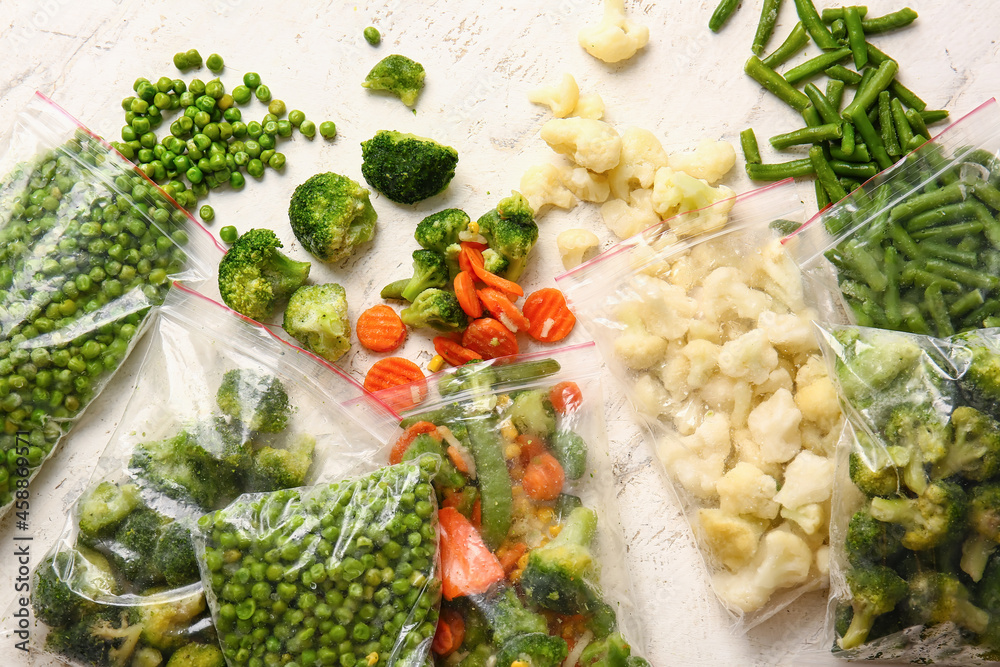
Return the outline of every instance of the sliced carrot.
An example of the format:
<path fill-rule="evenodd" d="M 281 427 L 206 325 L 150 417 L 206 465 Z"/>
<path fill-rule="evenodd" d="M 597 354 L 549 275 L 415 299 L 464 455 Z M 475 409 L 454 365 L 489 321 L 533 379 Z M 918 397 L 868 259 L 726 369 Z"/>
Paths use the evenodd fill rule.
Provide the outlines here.
<path fill-rule="evenodd" d="M 582 405 L 583 399 L 582 392 L 577 384 L 571 381 L 557 383 L 550 389 L 550 400 L 555 410 L 561 414 L 568 414 L 577 410 Z"/>
<path fill-rule="evenodd" d="M 563 339 L 571 332 L 577 319 L 569 309 L 564 296 L 557 288 L 543 288 L 531 294 L 526 300 L 522 309 L 524 315 L 531 322 L 527 332 L 530 336 L 542 342 L 555 342 Z"/>
<path fill-rule="evenodd" d="M 456 446 L 450 445 L 446 450 L 449 457 L 457 470 L 462 473 L 468 475 L 470 470 L 468 463 Z"/>
<path fill-rule="evenodd" d="M 462 243 L 459 258 L 459 266 L 461 271 L 465 271 L 471 274 L 475 274 L 474 267 L 478 267 L 483 268 L 484 262 L 481 251 L 467 243 Z"/>
<path fill-rule="evenodd" d="M 419 421 L 409 426 L 400 437 L 393 446 L 389 458 L 390 464 L 395 465 L 401 462 L 405 453 L 412 442 L 421 434 L 429 434 L 437 440 L 442 439 L 438 433 L 437 426 L 430 422 L 424 421 Z"/>
<path fill-rule="evenodd" d="M 534 436 L 526 435 L 518 435 L 514 442 L 521 448 L 520 457 L 523 465 L 525 466 L 536 456 L 546 451 L 546 447 L 543 441 Z"/>
<path fill-rule="evenodd" d="M 497 289 L 489 287 L 477 291 L 480 300 L 492 316 L 513 332 L 524 331 L 530 327 L 530 322 L 507 297 L 504 293 Z"/>
<path fill-rule="evenodd" d="M 402 344 L 406 336 L 406 329 L 399 316 L 391 307 L 383 304 L 374 306 L 364 311 L 357 320 L 356 331 L 359 341 L 365 348 L 377 352 L 388 352 L 396 349 Z"/>
<path fill-rule="evenodd" d="M 473 264 L 472 268 L 477 278 L 481 281 L 489 286 L 519 297 L 524 295 L 523 289 L 515 283 L 490 272 L 486 270 L 482 264 L 477 265 Z"/>
<path fill-rule="evenodd" d="M 486 545 L 477 529 L 455 508 L 445 507 L 439 510 L 441 574 L 442 580 L 442 592 L 446 600 L 452 600 L 458 597 L 485 593 L 491 585 L 503 579 L 505 574 L 499 561 Z"/>
<path fill-rule="evenodd" d="M 465 636 L 465 622 L 459 613 L 452 609 L 443 609 L 440 614 L 437 629 L 432 644 L 432 649 L 436 655 L 445 657 L 453 653 L 460 648 Z"/>
<path fill-rule="evenodd" d="M 479 354 L 485 359 L 517 354 L 519 350 L 515 335 L 500 322 L 491 318 L 481 318 L 474 321 L 468 326 L 463 335 L 462 342 L 463 346 Z"/>
<path fill-rule="evenodd" d="M 481 498 L 477 496 L 472 509 L 472 516 L 471 520 L 473 524 L 477 529 L 481 527 L 482 521 L 482 511 Z"/>
<path fill-rule="evenodd" d="M 528 550 L 527 544 L 519 542 L 506 549 L 499 557 L 500 562 L 506 574 L 509 575 L 516 567 L 521 558 Z"/>
<path fill-rule="evenodd" d="M 468 349 L 456 342 L 448 338 L 439 336 L 433 339 L 433 344 L 436 352 L 442 356 L 448 363 L 454 366 L 460 366 L 473 361 L 482 361 L 482 356 L 478 353 Z"/>
<path fill-rule="evenodd" d="M 483 313 L 483 307 L 476 293 L 473 274 L 467 271 L 460 271 L 456 276 L 454 283 L 454 288 L 457 299 L 463 311 L 470 317 L 474 319 L 481 317 Z"/>
<path fill-rule="evenodd" d="M 380 392 L 379 399 L 397 411 L 404 411 L 423 401 L 426 396 L 427 389 L 421 369 L 413 362 L 400 357 L 387 357 L 376 362 L 368 371 L 363 385 L 366 390 L 372 392 Z"/>
<path fill-rule="evenodd" d="M 481 252 L 488 248 L 488 244 L 471 241 L 465 241 L 460 243 L 470 248 L 478 250 Z"/>
<path fill-rule="evenodd" d="M 525 470 L 522 483 L 525 493 L 532 499 L 538 501 L 551 501 L 557 499 L 563 488 L 565 481 L 564 470 L 554 456 L 546 452 L 533 458 Z"/>

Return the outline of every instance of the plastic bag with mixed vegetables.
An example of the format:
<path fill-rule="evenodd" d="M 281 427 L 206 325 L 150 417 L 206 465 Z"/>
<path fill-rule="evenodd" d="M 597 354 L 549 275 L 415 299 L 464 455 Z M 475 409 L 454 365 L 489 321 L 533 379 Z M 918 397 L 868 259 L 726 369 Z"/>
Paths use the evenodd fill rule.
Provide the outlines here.
<path fill-rule="evenodd" d="M 89 488 L 73 507 L 62 535 L 33 574 L 31 603 L 39 626 L 30 636 L 36 647 L 75 664 L 99 666 L 222 665 L 224 656 L 235 666 L 237 650 L 220 642 L 207 606 L 192 539 L 196 519 L 249 492 L 262 493 L 335 480 L 377 468 L 373 452 L 395 427 L 398 419 L 347 377 L 275 337 L 268 330 L 179 285 L 172 289 L 158 314 L 137 381 L 119 426 L 101 457 Z M 285 562 L 268 554 L 254 569 L 235 573 L 222 584 L 249 594 L 254 582 L 282 579 L 267 567 Z"/>
<path fill-rule="evenodd" d="M 4 420 L 0 439 L 0 516 L 12 507 L 19 484 L 26 484 L 121 364 L 143 332 L 151 309 L 161 303 L 173 279 L 183 279 L 196 284 L 207 276 L 220 255 L 209 234 L 122 157 L 44 96 L 37 94 L 19 114 L 0 163 L 0 247 L 0 414 Z"/>
<path fill-rule="evenodd" d="M 440 620 L 433 644 L 436 664 L 472 667 L 628 665 L 634 667 L 649 664 L 643 659 L 627 568 L 620 558 L 624 550 L 603 420 L 603 405 L 592 343 L 551 353 L 469 364 L 427 379 L 424 383 L 385 390 L 377 395 L 389 404 L 400 405 L 402 398 L 423 398 L 400 423 L 403 430 L 386 454 L 392 464 L 432 455 L 441 463 L 432 483 L 440 506 L 442 603 Z"/>
<path fill-rule="evenodd" d="M 808 306 L 799 272 L 778 239 L 801 219 L 802 207 L 792 184 L 787 182 L 669 220 L 626 241 L 557 280 L 604 355 L 610 370 L 619 378 L 675 488 L 710 573 L 715 592 L 732 614 L 737 627 L 746 629 L 772 615 L 807 590 L 825 585 L 828 552 L 827 527 L 834 466 L 833 453 L 843 425 L 836 390 L 828 377 L 812 322 L 817 312 Z"/>
<path fill-rule="evenodd" d="M 1000 329 L 986 329 L 942 339 L 854 326 L 824 327 L 825 346 L 855 433 L 838 455 L 838 476 L 831 527 L 831 599 L 828 620 L 832 648 L 840 657 L 945 664 L 966 664 L 1000 658 L 1000 425 Z"/>

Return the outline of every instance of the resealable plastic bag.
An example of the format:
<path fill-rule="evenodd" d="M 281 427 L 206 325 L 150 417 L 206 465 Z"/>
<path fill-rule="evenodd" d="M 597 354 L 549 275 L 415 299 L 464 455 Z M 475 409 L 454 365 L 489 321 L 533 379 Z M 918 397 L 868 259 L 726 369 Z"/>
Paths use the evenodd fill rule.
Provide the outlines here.
<path fill-rule="evenodd" d="M 819 213 L 796 234 L 795 258 L 807 279 L 807 287 L 824 311 L 843 312 L 860 325 L 946 337 L 956 332 L 1000 324 L 1000 209 L 1000 106 L 991 99 L 830 208 Z"/>
<path fill-rule="evenodd" d="M 240 496 L 233 504 L 201 518 L 195 541 L 209 604 L 229 667 L 236 667 L 276 659 L 297 664 L 360 664 L 403 667 L 426 666 L 437 624 L 441 587 L 438 570 L 437 505 L 431 482 L 439 461 L 428 457 L 377 470 L 364 476 L 332 484 Z"/>
<path fill-rule="evenodd" d="M 806 299 L 799 272 L 778 239 L 801 223 L 803 207 L 790 181 L 739 196 L 727 203 L 728 221 L 705 232 L 698 220 L 720 216 L 712 207 L 687 214 L 682 222 L 669 220 L 623 242 L 584 265 L 556 278 L 577 316 L 595 340 L 611 373 L 620 381 L 692 529 L 716 593 L 732 616 L 734 630 L 745 631 L 772 615 L 806 591 L 825 586 L 828 554 L 827 525 L 834 464 L 832 456 L 842 428 L 840 407 L 821 354 L 812 322 L 817 314 Z"/>
<path fill-rule="evenodd" d="M 386 390 L 377 394 L 386 404 L 399 404 L 400 398 L 423 397 L 404 417 L 400 431 L 381 452 L 389 464 L 432 455 L 442 463 L 433 481 L 440 508 L 443 598 L 439 628 L 433 647 L 438 664 L 510 664 L 526 654 L 537 664 L 590 664 L 602 657 L 610 664 L 647 665 L 627 567 L 622 558 L 625 550 L 604 424 L 599 362 L 592 342 L 555 351 L 496 359 L 464 366 L 431 376 L 421 383 Z"/>
<path fill-rule="evenodd" d="M 30 636 L 35 648 L 81 665 L 103 665 L 109 656 L 125 664 L 162 664 L 183 651 L 177 662 L 220 649 L 200 579 L 191 533 L 199 516 L 226 506 L 244 493 L 265 492 L 330 482 L 377 469 L 382 462 L 374 454 L 396 426 L 399 419 L 342 372 L 278 338 L 270 330 L 180 285 L 175 285 L 158 311 L 138 375 L 123 416 L 100 459 L 87 491 L 75 503 L 61 537 L 43 558 L 33 577 L 32 605 L 38 624 Z"/>
<path fill-rule="evenodd" d="M 18 115 L 10 140 L 0 154 L 0 267 L 0 414 L 3 418 L 0 451 L 6 465 L 0 466 L 0 516 L 6 513 L 62 437 L 104 387 L 144 331 L 151 310 L 161 303 L 173 280 L 183 280 L 195 286 L 211 275 L 222 253 L 205 230 L 121 156 L 44 96 L 37 94 Z"/>
<path fill-rule="evenodd" d="M 824 347 L 852 425 L 839 452 L 831 529 L 831 589 L 827 620 L 827 649 L 845 659 L 944 664 L 977 664 L 996 659 L 1000 646 L 1000 411 L 997 370 L 1000 366 L 1000 329 L 987 329 L 943 339 L 855 326 L 823 327 Z"/>

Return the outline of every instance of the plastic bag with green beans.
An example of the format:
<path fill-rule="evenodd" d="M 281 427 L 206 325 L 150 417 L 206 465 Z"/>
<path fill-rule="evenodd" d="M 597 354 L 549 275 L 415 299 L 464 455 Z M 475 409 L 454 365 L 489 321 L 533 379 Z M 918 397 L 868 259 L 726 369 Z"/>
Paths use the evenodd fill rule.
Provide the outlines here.
<path fill-rule="evenodd" d="M 31 634 L 32 648 L 78 665 L 221 665 L 224 657 L 202 587 L 192 536 L 198 517 L 226 506 L 245 493 L 263 493 L 337 480 L 376 469 L 378 445 L 396 428 L 398 418 L 342 373 L 274 336 L 269 330 L 178 284 L 167 296 L 151 328 L 137 381 L 120 423 L 100 459 L 86 491 L 73 506 L 62 534 L 41 560 L 32 577 L 31 605 L 37 624 Z M 269 554 L 261 563 L 285 562 Z"/>
<path fill-rule="evenodd" d="M 143 332 L 150 312 L 163 301 L 173 280 L 183 279 L 195 286 L 211 275 L 220 255 L 209 234 L 126 161 L 44 96 L 37 94 L 18 117 L 0 167 L 0 269 L 0 457 L 0 516 L 6 513 L 45 460 L 121 364 Z"/>
<path fill-rule="evenodd" d="M 853 326 L 823 326 L 824 350 L 852 426 L 838 449 L 836 483 L 831 511 L 831 594 L 827 620 L 826 649 L 845 659 L 932 664 L 977 664 L 1000 656 L 1000 421 L 1000 329 L 987 329 L 941 338 Z"/>
<path fill-rule="evenodd" d="M 608 664 L 648 667 L 627 565 L 604 422 L 599 363 L 593 343 L 556 351 L 470 364 L 432 376 L 421 382 L 377 393 L 389 405 L 419 403 L 405 414 L 400 430 L 382 451 L 386 463 L 398 464 L 431 456 L 441 462 L 432 484 L 440 508 L 442 602 L 440 623 L 432 648 L 438 664 L 477 666 Z"/>
<path fill-rule="evenodd" d="M 835 205 L 821 212 L 797 233 L 795 255 L 817 300 L 823 302 L 827 312 L 845 312 L 859 325 L 946 337 L 958 332 L 1000 325 L 1000 109 L 993 99 L 960 120 Z"/>
<path fill-rule="evenodd" d="M 437 504 L 431 481 L 440 461 L 429 456 L 338 483 L 242 496 L 233 504 L 199 519 L 196 542 L 201 570 L 220 641 L 230 667 L 258 664 L 280 664 L 289 660 L 297 664 L 421 667 L 426 665 L 437 625 L 441 588 L 438 572 Z"/>

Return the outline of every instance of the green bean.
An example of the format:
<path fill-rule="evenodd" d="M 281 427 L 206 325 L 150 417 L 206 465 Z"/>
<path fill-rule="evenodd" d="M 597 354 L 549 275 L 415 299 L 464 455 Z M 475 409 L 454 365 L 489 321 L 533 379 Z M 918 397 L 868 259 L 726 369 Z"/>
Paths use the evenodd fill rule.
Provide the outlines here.
<path fill-rule="evenodd" d="M 904 8 L 895 12 L 879 17 L 871 18 L 867 18 L 861 23 L 865 34 L 876 34 L 889 31 L 907 26 L 918 18 L 918 14 L 910 8 Z"/>
<path fill-rule="evenodd" d="M 895 60 L 875 47 L 869 42 L 867 46 L 869 65 L 877 68 L 885 62 Z"/>
<path fill-rule="evenodd" d="M 902 322 L 902 314 L 899 289 L 899 277 L 900 263 L 897 250 L 891 245 L 883 250 L 883 268 L 886 280 L 885 294 L 883 303 L 887 321 L 891 328 L 898 328 Z"/>
<path fill-rule="evenodd" d="M 842 113 L 845 118 L 851 118 L 860 110 L 867 111 L 877 100 L 879 94 L 889 86 L 898 71 L 898 64 L 894 61 L 890 60 L 881 64 L 872 76 L 867 85 L 863 82 L 855 97 Z"/>
<path fill-rule="evenodd" d="M 908 107 L 917 111 L 923 111 L 926 107 L 926 103 L 914 93 L 904 86 L 898 80 L 894 80 L 890 86 L 890 91 L 894 97 L 898 98 L 900 102 Z"/>
<path fill-rule="evenodd" d="M 741 147 L 747 164 L 761 164 L 762 160 L 759 149 L 756 137 L 752 128 L 748 128 L 740 134 Z"/>
<path fill-rule="evenodd" d="M 901 309 L 907 331 L 918 334 L 927 335 L 931 334 L 930 328 L 917 305 L 907 301 L 902 303 Z"/>
<path fill-rule="evenodd" d="M 902 152 L 895 130 L 891 108 L 890 95 L 888 91 L 882 91 L 879 95 L 878 101 L 879 119 L 882 139 L 885 146 L 887 154 L 893 157 L 901 156 Z"/>
<path fill-rule="evenodd" d="M 985 301 L 982 291 L 977 289 L 968 292 L 958 297 L 952 301 L 948 308 L 948 314 L 953 318 L 957 318 L 962 317 L 977 308 L 983 305 Z"/>
<path fill-rule="evenodd" d="M 800 51 L 805 48 L 809 41 L 809 36 L 802 23 L 798 22 L 793 28 L 786 40 L 773 52 L 763 59 L 763 63 L 770 68 L 775 69 L 786 62 Z"/>
<path fill-rule="evenodd" d="M 949 116 L 949 112 L 946 110 L 926 110 L 924 111 L 918 111 L 920 116 L 926 125 L 934 124 L 946 120 Z"/>
<path fill-rule="evenodd" d="M 907 231 L 914 232 L 932 227 L 940 227 L 941 225 L 954 223 L 965 220 L 978 219 L 980 212 L 973 201 L 966 201 L 961 203 L 944 205 L 913 215 L 906 222 Z M 939 189 L 933 192 L 939 193 L 943 190 Z"/>
<path fill-rule="evenodd" d="M 809 152 L 809 158 L 817 177 L 819 181 L 830 196 L 831 201 L 835 202 L 839 201 L 845 197 L 847 193 L 844 188 L 839 182 L 830 165 L 824 155 L 822 147 L 818 146 L 813 146 Z"/>
<path fill-rule="evenodd" d="M 978 254 L 973 251 L 963 251 L 946 243 L 933 240 L 926 240 L 917 244 L 922 251 L 926 251 L 928 255 L 935 256 L 945 260 L 970 266 L 975 266 L 979 260 Z"/>
<path fill-rule="evenodd" d="M 739 3 L 739 0 L 721 0 L 712 15 L 709 22 L 709 28 L 714 32 L 718 32 L 735 11 Z"/>
<path fill-rule="evenodd" d="M 824 123 L 838 123 L 842 122 L 839 112 L 819 89 L 814 83 L 807 83 L 804 89 L 804 91 L 818 112 Z"/>
<path fill-rule="evenodd" d="M 907 200 L 897 205 L 891 210 L 890 217 L 892 221 L 904 220 L 917 214 L 961 201 L 965 198 L 964 185 L 956 183 L 942 188 L 931 193 L 923 193 L 910 196 Z"/>
<path fill-rule="evenodd" d="M 842 128 L 843 138 L 841 141 L 840 150 L 846 155 L 853 155 L 857 148 L 854 125 L 850 123 L 844 123 Z"/>
<path fill-rule="evenodd" d="M 894 97 L 890 101 L 890 109 L 895 130 L 901 153 L 906 150 L 906 148 L 911 142 L 913 138 L 913 134 L 901 103 L 899 99 Z"/>
<path fill-rule="evenodd" d="M 800 112 L 807 108 L 810 104 L 809 98 L 803 93 L 794 88 L 779 74 L 767 66 L 756 56 L 751 56 L 745 66 L 745 72 L 757 81 L 767 90 L 793 108 Z"/>
<path fill-rule="evenodd" d="M 853 57 L 855 68 L 860 71 L 868 62 L 867 45 L 861 17 L 858 7 L 852 6 L 844 7 L 843 14 L 850 47 Z"/>
<path fill-rule="evenodd" d="M 996 299 L 991 299 L 975 310 L 963 318 L 961 322 L 963 328 L 977 328 L 984 323 L 984 321 L 1000 312 L 1000 300 Z"/>
<path fill-rule="evenodd" d="M 815 173 L 812 163 L 809 159 L 802 159 L 782 163 L 762 164 L 746 164 L 746 173 L 752 180 L 763 181 L 777 181 L 792 177 L 801 177 Z"/>
<path fill-rule="evenodd" d="M 849 162 L 841 160 L 831 160 L 828 162 L 836 175 L 856 179 L 867 180 L 875 176 L 878 172 L 878 168 L 876 164 L 870 162 L 866 163 L 861 163 Z"/>
<path fill-rule="evenodd" d="M 840 81 L 849 85 L 858 85 L 862 80 L 862 75 L 841 65 L 834 65 L 825 71 L 826 75 L 832 79 Z"/>
<path fill-rule="evenodd" d="M 835 8 L 827 8 L 822 11 L 821 18 L 824 23 L 831 23 L 836 20 L 845 18 L 845 7 L 837 7 Z M 854 7 L 862 18 L 866 15 L 868 10 L 866 6 L 858 6 Z"/>
<path fill-rule="evenodd" d="M 990 183 L 978 180 L 971 185 L 971 189 L 974 196 L 980 201 L 994 209 L 1000 211 L 1000 191 Z"/>
<path fill-rule="evenodd" d="M 830 154 L 833 159 L 859 163 L 866 163 L 871 161 L 871 156 L 866 146 L 861 143 L 856 143 L 854 151 L 849 154 L 844 152 L 840 147 L 833 145 L 830 148 Z M 851 126 L 848 122 L 844 128 Z"/>
<path fill-rule="evenodd" d="M 885 169 L 892 165 L 892 160 L 888 155 L 882 142 L 880 137 L 869 120 L 863 108 L 858 107 L 850 117 L 853 121 L 856 129 L 861 135 L 871 155 L 878 164 L 880 168 Z"/>
<path fill-rule="evenodd" d="M 889 234 L 898 249 L 911 260 L 923 259 L 924 255 L 914 240 L 909 235 L 902 226 L 897 223 L 893 222 L 888 225 Z"/>
<path fill-rule="evenodd" d="M 497 426 L 494 419 L 480 419 L 468 420 L 469 448 L 476 465 L 481 496 L 482 522 L 480 531 L 485 542 L 492 548 L 496 548 L 505 538 L 510 528 L 512 517 L 512 486 L 502 451 L 497 441 Z"/>
<path fill-rule="evenodd" d="M 959 282 L 970 287 L 977 287 L 987 289 L 995 289 L 1000 286 L 1000 278 L 944 260 L 935 258 L 926 258 L 924 263 L 926 270 L 945 278 Z"/>
<path fill-rule="evenodd" d="M 823 23 L 812 0 L 795 0 L 795 7 L 800 20 L 816 45 L 823 50 L 829 50 L 838 49 L 840 46 Z"/>
<path fill-rule="evenodd" d="M 801 114 L 808 128 L 813 128 L 818 127 L 823 124 L 822 119 L 814 106 L 811 105 L 804 110 L 803 110 Z"/>
<path fill-rule="evenodd" d="M 913 109 L 906 109 L 905 115 L 915 135 L 919 135 L 924 137 L 929 140 L 931 137 L 930 133 L 919 112 Z"/>
<path fill-rule="evenodd" d="M 917 266 L 915 262 L 907 262 L 903 266 L 900 276 L 900 283 L 925 288 L 934 283 L 939 283 L 944 290 L 952 292 L 962 292 L 962 286 L 959 282 L 943 278 L 941 276 L 922 269 Z"/>
<path fill-rule="evenodd" d="M 794 145 L 811 144 L 841 138 L 843 135 L 840 123 L 830 124 L 802 128 L 769 138 L 769 142 L 777 151 Z"/>
<path fill-rule="evenodd" d="M 925 293 L 924 304 L 934 323 L 939 337 L 948 337 L 955 333 L 947 308 L 940 283 L 936 281 L 926 288 Z"/>
<path fill-rule="evenodd" d="M 786 81 L 790 84 L 794 84 L 802 80 L 823 72 L 851 55 L 851 50 L 846 47 L 826 52 L 807 61 L 791 69 L 783 75 Z"/>
<path fill-rule="evenodd" d="M 777 21 L 781 3 L 781 0 L 764 0 L 762 7 L 760 19 L 755 34 L 751 49 L 754 54 L 759 56 L 763 53 L 764 49 L 772 34 Z"/>
<path fill-rule="evenodd" d="M 888 278 L 880 266 L 875 257 L 861 242 L 855 239 L 851 239 L 846 242 L 843 249 L 845 259 L 865 282 L 876 292 L 883 292 L 888 285 Z"/>
<path fill-rule="evenodd" d="M 944 226 L 928 228 L 913 233 L 912 238 L 918 240 L 933 238 L 947 239 L 956 238 L 964 238 L 970 235 L 981 233 L 984 229 L 984 225 L 982 221 L 976 220 L 975 221 L 965 222 Z"/>
<path fill-rule="evenodd" d="M 814 180 L 814 186 L 817 205 L 817 210 L 821 211 L 831 203 L 828 194 L 820 181 Z"/>

